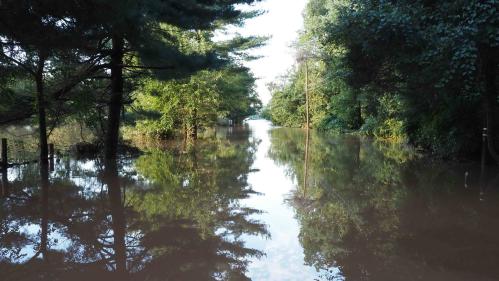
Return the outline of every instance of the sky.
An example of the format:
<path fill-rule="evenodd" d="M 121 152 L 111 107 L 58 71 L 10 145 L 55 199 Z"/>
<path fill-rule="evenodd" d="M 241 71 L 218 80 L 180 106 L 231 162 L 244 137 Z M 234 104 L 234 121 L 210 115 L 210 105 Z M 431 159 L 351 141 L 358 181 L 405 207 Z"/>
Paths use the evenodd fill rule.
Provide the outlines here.
<path fill-rule="evenodd" d="M 244 26 L 230 29 L 230 32 L 236 32 L 244 36 L 256 35 L 263 36 L 271 36 L 267 45 L 252 52 L 263 57 L 261 59 L 245 63 L 252 71 L 258 79 L 257 84 L 257 91 L 264 105 L 269 101 L 271 97 L 266 85 L 287 72 L 294 64 L 294 51 L 290 46 L 297 38 L 297 32 L 303 28 L 303 22 L 302 11 L 304 10 L 307 0 L 263 0 L 263 1 L 251 6 L 251 9 L 257 9 L 265 11 L 266 13 L 258 17 L 248 20 Z"/>

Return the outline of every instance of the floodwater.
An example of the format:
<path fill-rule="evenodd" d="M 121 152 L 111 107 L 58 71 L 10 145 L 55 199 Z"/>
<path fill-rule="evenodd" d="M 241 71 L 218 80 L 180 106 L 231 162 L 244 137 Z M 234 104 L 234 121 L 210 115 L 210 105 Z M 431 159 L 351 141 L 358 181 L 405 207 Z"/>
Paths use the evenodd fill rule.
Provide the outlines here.
<path fill-rule="evenodd" d="M 475 164 L 447 164 L 427 160 L 407 147 L 380 143 L 353 136 L 333 136 L 297 129 L 273 128 L 265 121 L 249 121 L 248 128 L 220 128 L 215 139 L 200 141 L 194 146 L 147 147 L 139 156 L 125 156 L 111 164 L 98 159 L 78 159 L 59 155 L 47 170 L 34 165 L 14 167 L 2 175 L 0 207 L 0 280 L 106 280 L 368 280 L 499 280 L 499 199 L 497 170 L 491 167 L 483 174 Z"/>

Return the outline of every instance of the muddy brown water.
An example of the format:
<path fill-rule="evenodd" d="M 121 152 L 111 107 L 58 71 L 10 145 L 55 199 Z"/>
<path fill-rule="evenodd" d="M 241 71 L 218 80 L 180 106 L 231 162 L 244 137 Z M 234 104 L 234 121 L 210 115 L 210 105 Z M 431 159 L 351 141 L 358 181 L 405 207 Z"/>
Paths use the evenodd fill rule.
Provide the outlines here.
<path fill-rule="evenodd" d="M 0 207 L 0 280 L 105 280 L 450 280 L 499 280 L 499 201 L 497 169 L 489 166 L 485 177 L 480 178 L 480 168 L 473 163 L 457 164 L 428 161 L 406 146 L 384 144 L 353 136 L 335 136 L 297 129 L 275 128 L 265 121 L 249 121 L 247 128 L 227 128 L 218 130 L 216 139 L 177 149 L 147 148 L 143 155 L 110 163 L 97 159 L 77 160 L 67 156 L 57 158 L 45 182 L 36 164 L 12 168 L 2 176 Z"/>

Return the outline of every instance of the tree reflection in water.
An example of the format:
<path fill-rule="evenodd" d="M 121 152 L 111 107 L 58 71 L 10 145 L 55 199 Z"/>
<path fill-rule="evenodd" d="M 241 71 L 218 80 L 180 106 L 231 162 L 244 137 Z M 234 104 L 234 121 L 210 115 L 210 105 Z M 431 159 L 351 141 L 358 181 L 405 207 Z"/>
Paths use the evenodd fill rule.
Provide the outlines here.
<path fill-rule="evenodd" d="M 78 161 L 69 158 L 59 159 L 49 177 L 40 177 L 39 166 L 29 165 L 9 170 L 9 193 L 1 199 L 0 226 L 0 269 L 4 280 L 248 280 L 245 274 L 249 257 L 263 255 L 259 251 L 247 248 L 240 238 L 242 234 L 268 235 L 264 225 L 249 217 L 260 211 L 240 206 L 238 201 L 253 193 L 246 180 L 252 164 L 256 143 L 247 137 L 231 141 L 220 139 L 200 143 L 187 152 L 168 152 L 162 149 L 152 149 L 138 158 L 105 163 L 97 159 Z"/>
<path fill-rule="evenodd" d="M 401 146 L 376 143 L 353 136 L 325 136 L 312 131 L 307 149 L 305 130 L 276 129 L 270 132 L 272 144 L 268 155 L 287 170 L 288 174 L 295 179 L 297 186 L 289 201 L 295 209 L 297 218 L 301 224 L 300 241 L 304 249 L 306 263 L 326 272 L 322 276 L 324 280 L 499 280 L 499 269 L 496 265 L 499 260 L 499 206 L 497 190 L 489 188 L 485 195 L 485 201 L 480 201 L 479 168 L 476 164 L 455 165 L 429 161 L 418 156 L 412 151 Z M 464 173 L 469 172 L 468 189 L 464 185 Z"/>

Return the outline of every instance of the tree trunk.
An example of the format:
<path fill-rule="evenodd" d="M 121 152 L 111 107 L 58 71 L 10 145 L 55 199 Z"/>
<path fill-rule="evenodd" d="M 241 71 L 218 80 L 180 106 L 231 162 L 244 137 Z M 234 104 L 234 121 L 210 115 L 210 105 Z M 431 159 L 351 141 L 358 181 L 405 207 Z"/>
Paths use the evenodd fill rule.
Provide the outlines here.
<path fill-rule="evenodd" d="M 46 114 L 46 104 L 44 94 L 43 72 L 44 72 L 45 59 L 43 55 L 40 54 L 37 69 L 35 76 L 36 90 L 37 106 L 38 114 L 39 136 L 40 156 L 39 154 L 40 161 L 44 163 L 48 162 L 48 144 L 47 137 Z"/>
<path fill-rule="evenodd" d="M 356 107 L 357 113 L 357 129 L 359 129 L 361 128 L 363 123 L 362 116 L 362 107 L 361 102 L 358 96 L 357 97 L 357 109 Z"/>
<path fill-rule="evenodd" d="M 360 94 L 356 92 L 353 97 L 353 111 L 351 117 L 352 115 L 352 128 L 350 128 L 354 130 L 358 130 L 361 128 L 362 124 L 362 110 L 360 98 Z"/>
<path fill-rule="evenodd" d="M 198 126 L 196 120 L 193 125 L 191 137 L 194 141 L 195 140 L 198 138 Z"/>
<path fill-rule="evenodd" d="M 123 103 L 123 90 L 124 86 L 123 71 L 124 43 L 124 39 L 120 36 L 115 35 L 112 39 L 111 68 L 111 97 L 108 106 L 109 110 L 108 115 L 108 122 L 104 146 L 105 152 L 105 159 L 117 159 L 117 149 L 119 138 L 119 134 L 121 111 Z"/>
<path fill-rule="evenodd" d="M 194 109 L 193 115 L 192 122 L 190 125 L 190 132 L 189 136 L 191 140 L 196 140 L 198 136 L 198 124 L 197 117 L 198 119 L 197 113 L 197 109 Z"/>

